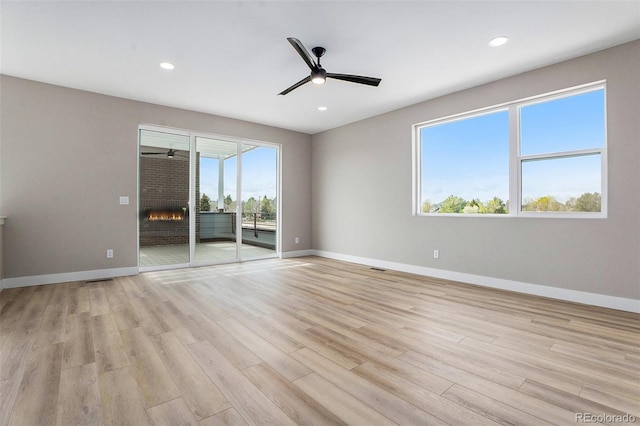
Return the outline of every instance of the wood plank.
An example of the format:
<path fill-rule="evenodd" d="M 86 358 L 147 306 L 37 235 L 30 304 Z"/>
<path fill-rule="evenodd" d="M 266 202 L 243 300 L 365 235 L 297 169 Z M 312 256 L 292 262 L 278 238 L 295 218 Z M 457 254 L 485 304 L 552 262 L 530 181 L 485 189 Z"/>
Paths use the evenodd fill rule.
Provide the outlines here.
<path fill-rule="evenodd" d="M 231 408 L 201 421 L 200 422 L 200 426 L 246 426 L 247 424 L 235 409 Z"/>
<path fill-rule="evenodd" d="M 87 286 L 89 298 L 90 308 L 90 312 L 92 316 L 105 314 L 110 313 L 111 309 L 107 298 L 105 289 L 97 283 L 89 283 Z"/>
<path fill-rule="evenodd" d="M 511 372 L 520 377 L 524 377 L 531 378 L 548 385 L 577 395 L 583 384 L 580 380 L 568 378 L 561 370 L 553 371 L 549 368 L 541 368 L 537 366 L 516 361 L 511 357 L 506 356 L 500 348 L 495 345 L 477 341 L 471 338 L 467 338 L 457 347 L 453 349 L 459 353 L 462 357 L 476 358 L 481 362 L 494 364 L 497 368 L 502 368 Z"/>
<path fill-rule="evenodd" d="M 610 407 L 570 393 L 527 379 L 524 384 L 520 387 L 519 391 L 526 394 L 548 402 L 559 407 L 578 413 L 604 413 L 612 415 L 623 415 L 627 413 Z"/>
<path fill-rule="evenodd" d="M 335 425 L 344 424 L 344 422 L 286 378 L 267 365 L 260 364 L 243 370 L 243 374 L 275 404 L 297 424 L 312 424 L 316 425 L 327 424 Z"/>
<path fill-rule="evenodd" d="M 136 317 L 148 335 L 154 335 L 166 332 L 171 331 L 170 327 L 166 323 L 153 306 L 149 304 L 147 300 L 139 298 L 131 298 L 129 301 L 132 307 Z"/>
<path fill-rule="evenodd" d="M 292 338 L 299 342 L 303 347 L 310 348 L 332 360 L 345 368 L 350 369 L 364 362 L 366 360 L 359 354 L 340 343 L 332 341 L 324 336 L 314 328 L 310 328 L 303 331 L 295 328 L 291 328 L 276 322 L 270 322 L 270 324 L 279 329 Z"/>
<path fill-rule="evenodd" d="M 223 393 L 227 399 L 248 424 L 263 424 L 294 425 L 293 421 L 275 405 L 261 392 L 239 371 L 233 365 L 224 355 L 208 342 L 196 342 L 188 347 L 189 351 L 201 367 Z"/>
<path fill-rule="evenodd" d="M 238 369 L 243 369 L 253 365 L 257 365 L 261 362 L 260 358 L 249 350 L 220 326 L 202 314 L 191 314 L 191 317 L 198 325 L 202 333 L 206 336 L 208 341 L 215 347 L 224 354 L 225 357 Z"/>
<path fill-rule="evenodd" d="M 138 385 L 138 389 L 146 408 L 149 408 L 181 396 L 180 392 L 167 369 L 162 361 L 149 337 L 145 332 L 142 327 L 134 329 L 122 331 L 123 345 L 125 349 L 131 365 L 131 370 Z"/>
<path fill-rule="evenodd" d="M 99 375 L 100 392 L 103 412 L 104 425 L 147 425 L 149 422 L 142 400 L 138 392 L 136 382 L 131 367 L 125 367 L 118 369 L 106 372 Z"/>
<path fill-rule="evenodd" d="M 416 352 L 408 351 L 399 358 L 476 392 L 517 408 L 531 415 L 537 416 L 546 421 L 553 424 L 568 424 L 575 421 L 575 413 L 521 393 L 508 387 L 498 384 L 455 367 L 438 360 Z"/>
<path fill-rule="evenodd" d="M 24 370 L 24 364 L 19 374 L 9 379 L 0 381 L 0 425 L 7 425 L 13 409 L 17 396 L 19 392 Z"/>
<path fill-rule="evenodd" d="M 529 425 L 533 426 L 544 425 L 551 425 L 553 424 L 540 418 L 522 411 L 517 408 L 502 403 L 494 399 L 456 384 L 444 393 L 443 397 L 448 399 L 458 405 L 474 412 L 499 424 L 514 425 Z"/>
<path fill-rule="evenodd" d="M 198 426 L 198 422 L 183 399 L 181 397 L 150 408 L 146 410 L 150 420 L 150 424 L 156 426 L 173 426 L 177 425 L 192 426 Z"/>
<path fill-rule="evenodd" d="M 369 354 L 370 360 L 363 364 L 373 364 L 377 370 L 382 370 L 399 378 L 410 382 L 438 395 L 443 393 L 452 386 L 454 382 L 432 373 L 396 357 L 385 356 L 380 354 L 373 355 Z M 355 371 L 360 367 L 357 367 L 351 370 Z"/>
<path fill-rule="evenodd" d="M 348 370 L 338 365 L 309 349 L 305 348 L 291 354 L 292 356 L 307 366 L 316 373 L 375 409 L 391 420 L 399 424 L 446 424 L 445 422 L 407 402 Z"/>
<path fill-rule="evenodd" d="M 277 371 L 289 380 L 294 380 L 310 373 L 311 371 L 303 365 L 276 347 L 260 337 L 234 319 L 230 318 L 217 323 L 246 347 Z"/>
<path fill-rule="evenodd" d="M 180 341 L 173 333 L 169 332 L 155 337 L 154 341 L 159 355 L 174 381 L 187 405 L 198 421 L 232 407 L 222 393 L 208 377 Z"/>
<path fill-rule="evenodd" d="M 8 425 L 42 425 L 51 423 L 56 416 L 56 405 L 58 397 L 63 347 L 61 343 L 44 346 L 33 351 L 27 362 L 24 374 Z"/>
<path fill-rule="evenodd" d="M 69 291 L 68 312 L 70 315 L 90 311 L 90 305 L 88 288 L 84 285 L 80 283 L 74 283 L 74 284 Z"/>
<path fill-rule="evenodd" d="M 65 334 L 63 360 L 62 369 L 81 366 L 95 362 L 95 355 L 91 325 L 91 318 L 89 312 L 83 312 L 67 316 L 67 329 Z"/>
<path fill-rule="evenodd" d="M 532 366 L 531 371 L 544 371 L 558 375 L 572 377 L 564 381 L 575 387 L 578 382 L 607 387 L 620 393 L 635 393 L 640 392 L 640 382 L 631 375 L 625 375 L 619 370 L 591 364 L 578 358 L 573 358 L 557 352 L 532 349 L 524 353 L 515 349 L 509 349 L 496 345 L 487 344 L 470 339 L 465 339 L 460 344 L 487 351 L 507 359 L 519 359 L 521 364 Z M 563 388 L 562 381 L 556 381 L 548 384 L 570 391 L 572 390 Z M 530 378 L 544 383 L 544 378 L 530 374 Z"/>
<path fill-rule="evenodd" d="M 128 300 L 121 301 L 121 303 L 112 307 L 112 313 L 117 324 L 118 329 L 122 330 L 135 328 L 143 326 L 142 320 L 137 313 L 135 309 Z"/>
<path fill-rule="evenodd" d="M 495 426 L 495 423 L 487 418 L 483 413 L 478 413 L 450 401 L 438 394 L 421 387 L 410 381 L 402 378 L 381 367 L 371 363 L 366 363 L 351 370 L 361 377 L 400 398 L 416 406 L 447 423 L 452 424 L 469 424 L 478 425 Z"/>
<path fill-rule="evenodd" d="M 67 308 L 66 304 L 61 304 L 48 304 L 42 315 L 42 322 L 40 325 L 36 339 L 33 345 L 36 348 L 56 343 L 60 343 L 64 341 L 65 327 L 65 322 L 67 318 Z"/>
<path fill-rule="evenodd" d="M 1 351 L 0 352 L 0 380 L 5 381 L 13 378 L 22 373 L 24 364 L 33 347 L 34 337 L 33 331 L 22 331 L 21 327 L 8 333 Z"/>
<path fill-rule="evenodd" d="M 98 382 L 97 368 L 94 362 L 86 365 L 70 368 L 62 371 L 60 379 L 60 388 L 57 409 L 56 424 L 60 426 L 73 425 L 103 425 L 102 407 Z"/>
<path fill-rule="evenodd" d="M 122 367 L 129 366 L 129 360 L 123 347 L 122 338 L 118 330 L 112 314 L 91 316 L 91 325 L 93 345 L 94 345 L 95 359 L 99 374 L 108 371 L 118 369 Z"/>
<path fill-rule="evenodd" d="M 609 407 L 611 407 L 622 412 L 631 414 L 636 417 L 640 417 L 640 393 L 631 393 L 624 395 L 620 395 L 612 393 L 591 385 L 585 385 L 580 393 L 581 397 L 599 404 Z"/>
<path fill-rule="evenodd" d="M 190 332 L 192 337 L 197 341 L 205 340 L 206 336 L 199 328 L 197 324 L 188 316 L 177 308 L 177 306 L 171 301 L 167 301 L 156 304 L 154 308 L 160 317 L 161 316 L 172 332 L 181 329 L 188 329 Z"/>
<path fill-rule="evenodd" d="M 16 325 L 23 325 L 20 321 L 27 305 L 31 299 L 31 294 L 35 291 L 35 287 L 29 287 L 21 289 L 5 289 L 0 294 L 3 299 L 5 297 L 5 293 L 9 293 L 12 295 L 0 311 L 0 348 L 4 347 L 4 344 L 6 339 L 16 327 Z M 10 290 L 16 290 L 11 292 Z"/>
<path fill-rule="evenodd" d="M 236 319 L 249 329 L 269 342 L 284 352 L 289 353 L 302 348 L 303 346 L 295 340 L 291 338 L 281 331 L 267 324 L 259 318 L 239 316 Z"/>
<path fill-rule="evenodd" d="M 309 375 L 295 381 L 293 383 L 312 398 L 324 406 L 343 421 L 344 423 L 354 425 L 392 425 L 397 424 L 360 400 L 354 397 L 329 381 L 315 373 Z"/>

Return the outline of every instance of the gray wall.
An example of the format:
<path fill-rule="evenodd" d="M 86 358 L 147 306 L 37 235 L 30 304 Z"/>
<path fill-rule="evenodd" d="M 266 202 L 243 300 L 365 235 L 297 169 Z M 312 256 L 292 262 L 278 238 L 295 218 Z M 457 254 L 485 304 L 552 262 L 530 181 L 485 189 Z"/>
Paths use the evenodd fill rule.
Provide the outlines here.
<path fill-rule="evenodd" d="M 387 261 L 633 299 L 640 298 L 640 40 L 610 49 L 456 93 L 318 134 L 312 137 L 313 249 L 339 254 Z M 602 79 L 607 79 L 608 136 L 608 188 L 609 214 L 607 219 L 567 219 L 460 217 L 420 217 L 412 215 L 412 124 L 540 94 Z M 440 249 L 440 260 L 432 259 L 433 249 Z"/>
<path fill-rule="evenodd" d="M 9 278 L 137 266 L 136 198 L 137 194 L 137 129 L 139 124 L 146 123 L 252 139 L 282 144 L 282 216 L 283 252 L 311 249 L 311 226 L 310 135 L 227 118 L 127 100 L 5 76 L 1 76 L 1 137 L 0 191 L 2 214 L 9 218 L 4 226 L 4 277 Z M 118 205 L 120 195 L 130 196 L 130 206 Z M 106 259 L 106 248 L 114 248 L 114 259 Z M 300 244 L 294 245 L 295 236 L 300 237 Z"/>

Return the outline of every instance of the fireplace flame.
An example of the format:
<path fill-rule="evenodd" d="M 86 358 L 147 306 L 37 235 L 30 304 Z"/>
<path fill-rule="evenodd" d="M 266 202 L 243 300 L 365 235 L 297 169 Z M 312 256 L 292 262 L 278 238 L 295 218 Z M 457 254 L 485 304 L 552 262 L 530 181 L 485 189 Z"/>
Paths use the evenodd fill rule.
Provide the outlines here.
<path fill-rule="evenodd" d="M 184 212 L 181 210 L 151 210 L 147 213 L 146 218 L 151 221 L 178 221 L 184 219 Z"/>

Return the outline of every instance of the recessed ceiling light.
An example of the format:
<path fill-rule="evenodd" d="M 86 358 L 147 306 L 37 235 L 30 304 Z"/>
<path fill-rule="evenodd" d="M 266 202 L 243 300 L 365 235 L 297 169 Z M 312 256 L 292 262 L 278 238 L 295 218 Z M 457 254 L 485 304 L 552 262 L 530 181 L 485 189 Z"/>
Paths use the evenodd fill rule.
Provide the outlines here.
<path fill-rule="evenodd" d="M 326 111 L 327 109 L 327 107 L 325 106 L 319 106 L 318 109 L 320 111 Z"/>
<path fill-rule="evenodd" d="M 161 64 L 160 62 L 160 67 L 167 70 L 171 70 L 175 68 L 175 67 L 172 63 L 166 62 L 162 62 Z"/>
<path fill-rule="evenodd" d="M 498 36 L 489 41 L 489 46 L 494 47 L 496 47 L 501 46 L 505 44 L 509 41 L 509 37 L 505 36 Z"/>

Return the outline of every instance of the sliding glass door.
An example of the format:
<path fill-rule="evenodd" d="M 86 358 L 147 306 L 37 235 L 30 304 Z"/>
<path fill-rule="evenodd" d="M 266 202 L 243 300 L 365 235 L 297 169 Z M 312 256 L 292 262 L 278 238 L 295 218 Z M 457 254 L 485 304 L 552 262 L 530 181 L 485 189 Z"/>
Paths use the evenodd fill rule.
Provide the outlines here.
<path fill-rule="evenodd" d="M 238 259 L 237 200 L 238 187 L 237 183 L 238 149 L 238 142 L 195 136 L 196 162 L 195 190 L 194 203 L 196 207 L 196 214 L 194 218 L 195 245 L 194 262 L 201 263 L 229 261 Z"/>
<path fill-rule="evenodd" d="M 142 270 L 221 263 L 278 256 L 278 230 L 279 146 L 275 145 L 193 133 L 176 130 L 142 126 L 140 130 L 139 195 L 139 265 Z"/>
<path fill-rule="evenodd" d="M 140 130 L 139 137 L 140 144 L 139 151 L 139 263 L 140 267 L 158 267 L 168 265 L 183 265 L 190 263 L 189 248 L 189 188 L 190 166 L 190 139 L 188 135 L 178 134 L 159 131 Z"/>
<path fill-rule="evenodd" d="M 276 254 L 277 232 L 278 202 L 277 192 L 278 184 L 278 150 L 273 147 L 242 143 L 242 171 L 241 175 L 242 199 L 242 259 L 257 258 Z"/>

